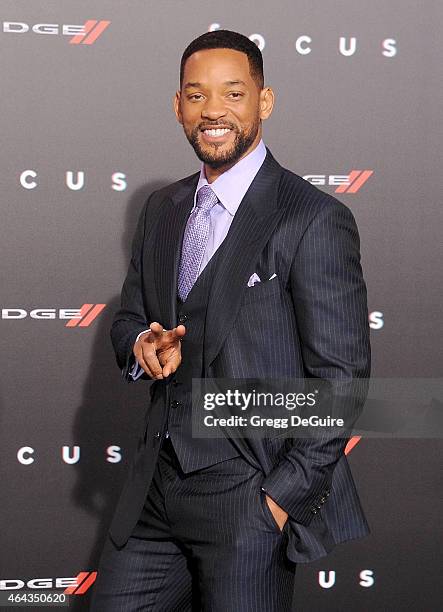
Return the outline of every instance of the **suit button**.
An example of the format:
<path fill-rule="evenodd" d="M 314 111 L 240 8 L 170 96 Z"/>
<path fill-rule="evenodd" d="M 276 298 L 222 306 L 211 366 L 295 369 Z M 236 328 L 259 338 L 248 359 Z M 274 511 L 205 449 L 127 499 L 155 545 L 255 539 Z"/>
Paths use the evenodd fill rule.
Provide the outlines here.
<path fill-rule="evenodd" d="M 317 514 L 317 510 L 316 509 L 312 509 L 313 514 Z"/>
<path fill-rule="evenodd" d="M 173 408 L 179 408 L 181 406 L 181 402 L 177 401 L 178 400 L 173 400 L 172 402 L 171 400 L 170 406 Z"/>
<path fill-rule="evenodd" d="M 183 313 L 179 316 L 178 320 L 180 324 L 184 324 L 187 321 L 188 317 L 184 314 Z"/>
<path fill-rule="evenodd" d="M 158 430 L 154 435 L 154 437 L 153 435 L 154 440 L 159 440 L 161 438 L 161 434 Z"/>

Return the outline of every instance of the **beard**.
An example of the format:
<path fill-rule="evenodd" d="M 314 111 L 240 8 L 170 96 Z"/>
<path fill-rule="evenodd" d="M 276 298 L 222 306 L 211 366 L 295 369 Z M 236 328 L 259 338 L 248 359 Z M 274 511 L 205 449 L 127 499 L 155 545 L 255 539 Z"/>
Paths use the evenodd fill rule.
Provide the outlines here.
<path fill-rule="evenodd" d="M 217 169 L 227 165 L 234 165 L 250 147 L 256 138 L 260 125 L 260 120 L 257 118 L 251 126 L 249 130 L 239 130 L 235 125 L 225 121 L 219 124 L 230 128 L 235 134 L 234 142 L 228 150 L 222 152 L 218 150 L 225 144 L 221 143 L 215 143 L 205 146 L 213 150 L 204 149 L 200 144 L 199 137 L 201 130 L 200 126 L 196 127 L 189 133 L 184 130 L 187 138 L 199 159 L 213 169 Z M 206 127 L 217 128 L 217 124 L 210 124 L 206 121 L 203 125 Z"/>

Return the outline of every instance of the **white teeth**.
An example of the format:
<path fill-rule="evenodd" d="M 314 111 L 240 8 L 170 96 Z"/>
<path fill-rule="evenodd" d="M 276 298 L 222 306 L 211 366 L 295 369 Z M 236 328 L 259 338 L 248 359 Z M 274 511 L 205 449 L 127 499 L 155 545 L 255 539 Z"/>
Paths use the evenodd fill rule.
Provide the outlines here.
<path fill-rule="evenodd" d="M 223 135 L 230 131 L 230 129 L 225 128 L 223 129 L 212 129 L 204 130 L 204 133 L 207 135 L 214 137 L 222 136 Z"/>

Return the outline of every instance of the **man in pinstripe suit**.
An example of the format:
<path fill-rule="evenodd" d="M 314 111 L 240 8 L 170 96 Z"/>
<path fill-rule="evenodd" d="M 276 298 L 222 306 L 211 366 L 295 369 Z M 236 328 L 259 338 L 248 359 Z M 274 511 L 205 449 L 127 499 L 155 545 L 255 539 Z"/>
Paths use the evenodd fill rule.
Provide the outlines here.
<path fill-rule="evenodd" d="M 215 612 L 280 612 L 291 609 L 295 563 L 314 560 L 328 553 L 336 543 L 366 535 L 368 528 L 344 453 L 345 438 L 288 439 L 284 438 L 202 440 L 191 436 L 192 378 L 320 378 L 336 384 L 370 377 L 370 351 L 366 289 L 360 264 L 359 235 L 350 209 L 280 166 L 262 142 L 262 121 L 272 113 L 274 92 L 264 85 L 261 51 L 247 38 L 234 32 L 220 30 L 202 35 L 190 44 L 182 56 L 179 90 L 175 99 L 175 113 L 202 164 L 200 172 L 152 193 L 144 206 L 133 241 L 132 256 L 111 334 L 119 366 L 126 381 L 153 379 L 144 427 L 103 551 L 91 609 L 106 612 L 145 610 L 167 611 L 199 609 Z"/>

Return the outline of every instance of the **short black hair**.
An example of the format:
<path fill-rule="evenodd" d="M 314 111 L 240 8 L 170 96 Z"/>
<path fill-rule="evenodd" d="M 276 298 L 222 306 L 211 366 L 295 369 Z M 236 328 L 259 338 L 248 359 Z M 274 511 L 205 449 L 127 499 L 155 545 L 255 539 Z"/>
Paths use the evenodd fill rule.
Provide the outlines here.
<path fill-rule="evenodd" d="M 181 59 L 180 70 L 180 88 L 182 87 L 185 63 L 190 56 L 196 52 L 201 50 L 223 48 L 236 50 L 246 54 L 248 58 L 250 75 L 256 82 L 261 90 L 264 85 L 263 56 L 257 45 L 246 36 L 237 32 L 222 29 L 204 33 L 192 41 L 184 51 Z"/>

